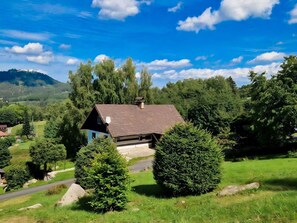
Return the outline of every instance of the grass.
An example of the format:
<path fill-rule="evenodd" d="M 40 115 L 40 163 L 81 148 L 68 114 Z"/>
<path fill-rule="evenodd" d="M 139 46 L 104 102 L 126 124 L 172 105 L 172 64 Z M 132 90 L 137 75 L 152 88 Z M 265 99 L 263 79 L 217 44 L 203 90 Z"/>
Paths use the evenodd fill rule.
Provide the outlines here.
<path fill-rule="evenodd" d="M 143 157 L 139 157 L 133 158 L 132 159 L 128 161 L 128 166 L 131 166 L 137 163 L 142 160 L 145 160 L 149 158 L 154 157 L 154 155 L 150 155 L 150 156 Z"/>
<path fill-rule="evenodd" d="M 12 200 L 6 201 L 0 203 L 0 209 L 4 209 L 0 213 L 0 219 L 4 222 L 64 222 L 150 222 L 287 222 L 297 222 L 297 178 L 296 174 L 297 170 L 297 159 L 291 158 L 285 158 L 281 159 L 259 160 L 249 160 L 235 163 L 229 162 L 225 162 L 223 166 L 223 179 L 217 190 L 206 195 L 174 198 L 167 198 L 163 197 L 160 189 L 156 184 L 150 171 L 133 174 L 132 191 L 128 193 L 129 201 L 126 211 L 118 212 L 109 212 L 105 214 L 98 214 L 91 212 L 87 204 L 88 198 L 83 199 L 76 204 L 61 208 L 55 207 L 55 203 L 59 200 L 63 193 L 57 195 L 47 196 L 42 192 L 29 196 Z M 228 197 L 219 197 L 215 195 L 220 189 L 227 185 L 248 183 L 254 181 L 259 181 L 261 185 L 260 189 L 242 193 Z M 40 203 L 44 206 L 39 209 L 22 212 L 17 211 L 18 208 L 25 207 L 36 203 Z"/>
<path fill-rule="evenodd" d="M 34 122 L 34 130 L 36 134 L 37 137 L 43 137 L 44 135 L 44 129 L 46 122 L 47 121 L 38 121 Z M 20 125 L 15 125 L 17 126 L 12 127 L 11 132 L 12 135 L 17 135 L 17 132 L 21 130 L 19 129 L 22 129 L 22 124 L 18 124 Z"/>

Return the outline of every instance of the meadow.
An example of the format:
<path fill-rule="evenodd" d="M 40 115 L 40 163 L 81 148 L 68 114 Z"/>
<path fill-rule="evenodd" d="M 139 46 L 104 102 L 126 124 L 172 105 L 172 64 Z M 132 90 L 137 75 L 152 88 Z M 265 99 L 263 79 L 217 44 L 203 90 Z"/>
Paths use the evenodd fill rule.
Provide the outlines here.
<path fill-rule="evenodd" d="M 192 196 L 173 198 L 164 197 L 155 182 L 151 171 L 143 172 L 131 175 L 133 180 L 129 194 L 129 202 L 125 210 L 118 212 L 110 212 L 103 214 L 92 212 L 90 208 L 87 204 L 89 198 L 85 198 L 76 204 L 64 207 L 56 207 L 55 204 L 63 194 L 65 190 L 60 194 L 49 196 L 44 192 L 40 192 L 32 195 L 6 201 L 0 203 L 0 218 L 2 222 L 20 222 L 24 223 L 29 222 L 102 222 L 287 222 L 297 222 L 297 179 L 296 175 L 297 169 L 297 159 L 293 158 L 279 158 L 275 159 L 255 160 L 247 160 L 239 162 L 224 162 L 223 169 L 222 181 L 217 189 L 210 193 L 198 196 Z M 217 192 L 227 185 L 251 183 L 249 182 L 259 181 L 261 186 L 258 190 L 246 191 L 233 196 L 223 197 L 217 197 Z M 16 209 L 39 203 L 40 203 L 44 206 L 39 209 L 21 212 Z"/>

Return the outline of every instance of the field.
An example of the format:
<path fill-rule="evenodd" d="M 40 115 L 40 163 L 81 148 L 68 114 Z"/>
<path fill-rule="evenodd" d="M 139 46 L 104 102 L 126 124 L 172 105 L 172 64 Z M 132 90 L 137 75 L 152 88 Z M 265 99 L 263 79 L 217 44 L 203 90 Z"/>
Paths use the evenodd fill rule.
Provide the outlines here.
<path fill-rule="evenodd" d="M 297 179 L 296 175 L 297 171 L 297 159 L 291 158 L 284 158 L 282 159 L 256 160 L 250 160 L 239 162 L 225 162 L 223 166 L 223 179 L 217 190 L 205 195 L 174 198 L 168 198 L 162 197 L 160 190 L 153 180 L 153 176 L 151 171 L 143 172 L 131 175 L 134 180 L 132 184 L 132 190 L 129 194 L 129 202 L 126 210 L 119 212 L 111 212 L 104 214 L 93 213 L 86 204 L 87 198 L 82 200 L 77 204 L 63 208 L 55 207 L 55 204 L 63 194 L 48 196 L 43 192 L 0 203 L 0 217 L 1 221 L 6 222 L 67 222 L 297 222 Z M 219 197 L 215 194 L 226 185 L 248 183 L 254 181 L 259 181 L 261 185 L 260 189 L 242 193 L 228 197 Z M 17 211 L 18 208 L 25 207 L 36 203 L 40 203 L 44 206 L 40 209 L 21 212 Z"/>

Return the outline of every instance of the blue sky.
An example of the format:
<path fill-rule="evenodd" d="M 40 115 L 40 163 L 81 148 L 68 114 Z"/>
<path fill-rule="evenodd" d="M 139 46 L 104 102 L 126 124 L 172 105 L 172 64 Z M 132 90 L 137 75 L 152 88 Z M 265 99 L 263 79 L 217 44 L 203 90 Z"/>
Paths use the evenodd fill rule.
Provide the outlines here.
<path fill-rule="evenodd" d="M 68 78 L 68 70 L 75 70 L 80 62 L 84 63 L 90 60 L 95 63 L 107 57 L 113 59 L 117 66 L 121 66 L 128 57 L 132 58 L 139 72 L 145 65 L 153 76 L 154 86 L 162 86 L 167 83 L 187 78 L 205 78 L 220 75 L 227 77 L 232 76 L 239 86 L 249 82 L 247 77 L 250 69 L 259 72 L 266 71 L 268 75 L 276 73 L 285 55 L 297 55 L 297 0 L 189 0 L 185 1 L 167 0 L 65 0 L 55 1 L 12 0 L 0 2 L 0 70 L 6 70 L 12 68 L 41 71 L 61 81 L 66 82 Z"/>

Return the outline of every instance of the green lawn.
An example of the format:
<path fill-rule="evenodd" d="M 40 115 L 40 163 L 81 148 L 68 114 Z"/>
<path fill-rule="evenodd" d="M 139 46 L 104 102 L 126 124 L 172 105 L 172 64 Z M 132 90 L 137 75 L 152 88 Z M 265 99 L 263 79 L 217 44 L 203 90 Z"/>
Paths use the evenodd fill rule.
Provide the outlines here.
<path fill-rule="evenodd" d="M 46 123 L 46 121 L 36 121 L 38 122 L 34 122 L 34 130 L 36 134 L 37 137 L 43 137 L 44 133 L 44 127 Z M 22 129 L 22 124 L 18 124 L 20 125 L 15 125 L 17 126 L 12 127 L 11 132 L 12 135 L 16 135 L 17 131 L 20 131 L 18 130 Z"/>
<path fill-rule="evenodd" d="M 153 180 L 153 176 L 150 171 L 133 174 L 132 190 L 129 194 L 129 202 L 126 210 L 119 212 L 111 212 L 104 214 L 98 214 L 91 212 L 86 204 L 86 199 L 81 200 L 78 204 L 61 208 L 54 206 L 62 195 L 47 196 L 42 192 L 29 196 L 22 197 L 17 199 L 6 201 L 0 203 L 0 209 L 4 209 L 0 213 L 0 219 L 4 222 L 74 222 L 189 222 L 297 222 L 297 159 L 291 158 L 282 158 L 284 159 L 255 160 L 232 163 L 233 162 L 225 162 L 223 166 L 223 179 L 217 190 L 205 195 L 174 198 L 163 198 L 160 190 Z M 247 183 L 258 180 L 261 184 L 261 188 L 256 191 L 251 191 L 228 197 L 217 197 L 216 194 L 220 189 L 226 185 Z M 44 206 L 36 210 L 21 212 L 17 211 L 18 208 L 35 204 L 40 203 Z"/>

